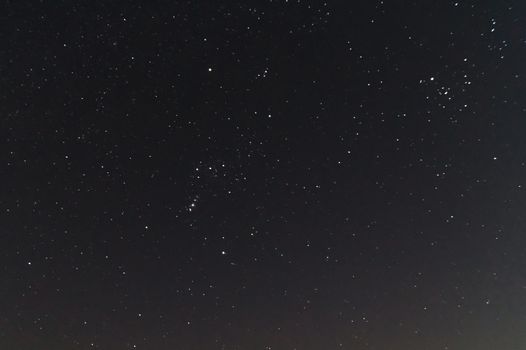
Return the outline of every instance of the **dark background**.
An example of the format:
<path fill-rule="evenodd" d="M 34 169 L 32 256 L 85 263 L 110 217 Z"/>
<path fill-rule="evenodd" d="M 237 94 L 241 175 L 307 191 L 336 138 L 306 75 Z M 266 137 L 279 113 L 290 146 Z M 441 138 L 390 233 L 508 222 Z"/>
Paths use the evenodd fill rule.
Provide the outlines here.
<path fill-rule="evenodd" d="M 526 3 L 522 1 L 259 1 L 3 1 L 0 13 L 0 350 L 57 349 L 244 349 L 513 350 L 526 348 Z"/>

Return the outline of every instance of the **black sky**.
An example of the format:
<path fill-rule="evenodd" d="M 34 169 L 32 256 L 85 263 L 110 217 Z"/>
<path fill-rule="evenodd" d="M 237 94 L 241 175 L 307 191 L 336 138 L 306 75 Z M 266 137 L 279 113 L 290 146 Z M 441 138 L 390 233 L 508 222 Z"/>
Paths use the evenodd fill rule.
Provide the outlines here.
<path fill-rule="evenodd" d="M 0 16 L 0 350 L 132 349 L 393 350 L 513 350 L 526 348 L 526 5 L 521 1 L 146 1 L 3 1 Z"/>

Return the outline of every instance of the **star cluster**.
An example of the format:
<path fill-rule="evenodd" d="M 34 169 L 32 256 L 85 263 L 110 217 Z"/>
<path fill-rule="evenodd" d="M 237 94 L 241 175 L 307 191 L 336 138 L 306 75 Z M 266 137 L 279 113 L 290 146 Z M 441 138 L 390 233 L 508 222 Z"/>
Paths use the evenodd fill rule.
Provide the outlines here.
<path fill-rule="evenodd" d="M 328 1 L 278 0 L 236 2 L 178 1 L 72 1 L 6 2 L 2 13 L 0 63 L 0 264 L 0 348 L 5 350 L 64 349 L 160 350 L 175 349 L 237 349 L 286 350 L 347 349 L 512 350 L 526 348 L 526 213 L 526 7 L 522 1 Z"/>

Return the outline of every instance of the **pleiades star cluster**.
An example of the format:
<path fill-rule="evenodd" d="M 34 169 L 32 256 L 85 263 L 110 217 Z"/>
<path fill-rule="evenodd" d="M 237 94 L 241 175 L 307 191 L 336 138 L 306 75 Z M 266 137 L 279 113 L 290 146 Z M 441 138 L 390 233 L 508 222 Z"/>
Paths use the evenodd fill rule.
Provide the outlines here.
<path fill-rule="evenodd" d="M 526 350 L 526 1 L 447 1 L 344 0 L 178 1 L 15 1 L 5 0 L 0 11 L 0 350 L 496 350 Z"/>

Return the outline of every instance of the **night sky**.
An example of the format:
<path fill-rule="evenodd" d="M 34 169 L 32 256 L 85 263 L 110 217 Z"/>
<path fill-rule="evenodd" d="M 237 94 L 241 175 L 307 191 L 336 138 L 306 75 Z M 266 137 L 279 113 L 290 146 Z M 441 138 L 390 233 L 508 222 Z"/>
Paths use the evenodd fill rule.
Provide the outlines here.
<path fill-rule="evenodd" d="M 233 1 L 3 1 L 0 12 L 0 350 L 215 350 L 526 350 L 526 4 L 524 0 L 486 1 L 319 1 L 289 0 Z"/>

